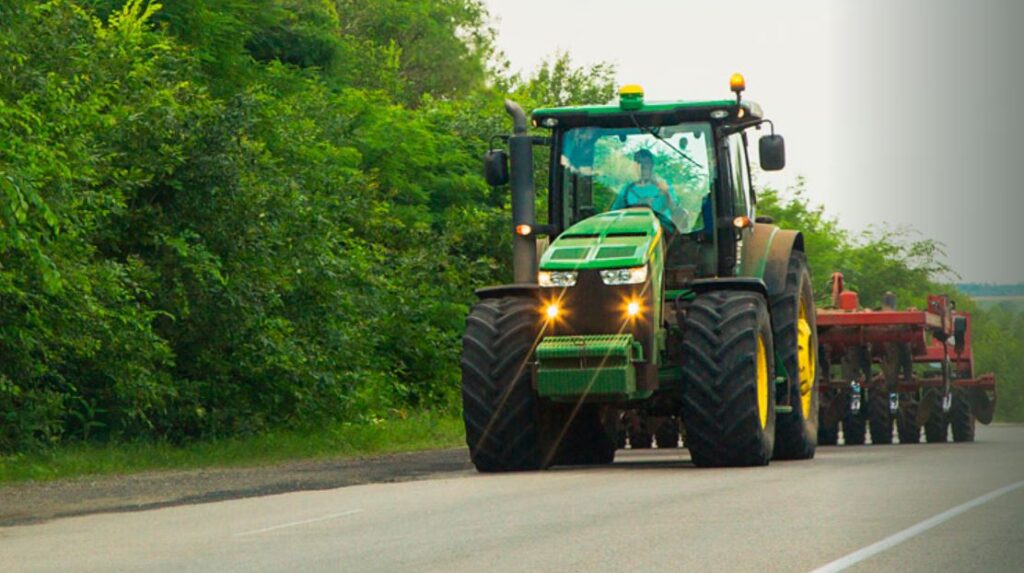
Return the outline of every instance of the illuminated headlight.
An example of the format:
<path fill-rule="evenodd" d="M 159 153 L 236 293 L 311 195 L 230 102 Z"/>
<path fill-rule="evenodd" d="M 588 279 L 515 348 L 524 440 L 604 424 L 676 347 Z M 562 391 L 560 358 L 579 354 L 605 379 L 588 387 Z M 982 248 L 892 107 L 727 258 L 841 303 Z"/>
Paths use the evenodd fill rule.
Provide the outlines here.
<path fill-rule="evenodd" d="M 541 287 L 571 287 L 576 285 L 578 277 L 578 272 L 574 271 L 540 271 L 538 274 L 538 282 Z"/>
<path fill-rule="evenodd" d="M 600 273 L 603 283 L 610 286 L 615 285 L 640 284 L 646 281 L 648 272 L 646 265 L 641 267 L 607 270 L 600 271 Z"/>

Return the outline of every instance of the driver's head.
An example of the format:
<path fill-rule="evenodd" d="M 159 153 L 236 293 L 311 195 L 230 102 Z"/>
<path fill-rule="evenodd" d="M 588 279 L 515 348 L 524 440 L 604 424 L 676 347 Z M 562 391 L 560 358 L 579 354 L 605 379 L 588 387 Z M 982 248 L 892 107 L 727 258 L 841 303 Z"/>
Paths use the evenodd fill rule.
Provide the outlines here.
<path fill-rule="evenodd" d="M 646 149 L 641 149 L 633 154 L 633 159 L 640 167 L 641 175 L 641 179 L 649 179 L 653 170 L 654 158 L 652 152 Z"/>

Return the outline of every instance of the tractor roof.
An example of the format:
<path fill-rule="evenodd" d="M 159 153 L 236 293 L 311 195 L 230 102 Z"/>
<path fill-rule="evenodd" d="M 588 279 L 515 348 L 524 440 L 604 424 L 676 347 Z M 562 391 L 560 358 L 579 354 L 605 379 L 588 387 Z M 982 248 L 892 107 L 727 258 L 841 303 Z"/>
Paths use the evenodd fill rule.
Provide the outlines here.
<path fill-rule="evenodd" d="M 750 101 L 742 101 L 738 107 L 735 99 L 657 102 L 643 102 L 633 109 L 624 109 L 620 101 L 602 105 L 588 105 L 537 109 L 532 112 L 532 119 L 535 126 L 552 127 L 568 127 L 594 125 L 611 126 L 633 126 L 633 117 L 641 124 L 656 125 L 712 119 L 735 121 L 740 120 L 755 120 L 763 118 L 763 112 L 757 103 Z"/>

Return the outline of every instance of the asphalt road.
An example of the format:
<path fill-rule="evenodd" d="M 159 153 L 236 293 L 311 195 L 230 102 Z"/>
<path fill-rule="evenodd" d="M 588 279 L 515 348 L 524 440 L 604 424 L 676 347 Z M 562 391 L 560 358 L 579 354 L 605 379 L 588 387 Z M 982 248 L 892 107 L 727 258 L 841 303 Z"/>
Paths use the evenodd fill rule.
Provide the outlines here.
<path fill-rule="evenodd" d="M 419 481 L 363 485 L 141 511 L 71 517 L 43 523 L 0 528 L 0 571 L 178 570 L 249 571 L 267 570 L 326 571 L 811 571 L 824 566 L 855 571 L 1024 571 L 1024 426 L 979 427 L 976 444 L 906 445 L 821 448 L 815 461 L 775 463 L 766 468 L 707 470 L 692 467 L 685 450 L 620 451 L 615 465 L 601 468 L 563 468 L 537 473 L 486 476 L 463 471 L 440 474 Z"/>

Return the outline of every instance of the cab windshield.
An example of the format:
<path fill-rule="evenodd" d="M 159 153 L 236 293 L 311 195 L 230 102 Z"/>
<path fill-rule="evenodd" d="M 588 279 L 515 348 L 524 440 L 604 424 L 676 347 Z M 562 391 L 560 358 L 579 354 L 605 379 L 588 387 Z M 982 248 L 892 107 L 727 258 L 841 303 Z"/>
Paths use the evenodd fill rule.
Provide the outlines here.
<path fill-rule="evenodd" d="M 634 207 L 647 207 L 653 211 L 666 231 L 673 233 L 691 233 L 703 230 L 705 214 L 711 212 L 710 197 L 715 169 L 710 126 L 706 123 L 684 123 L 670 126 L 619 128 L 587 127 L 568 130 L 563 137 L 561 157 L 563 191 L 570 197 L 568 219 L 575 222 L 605 211 Z"/>

